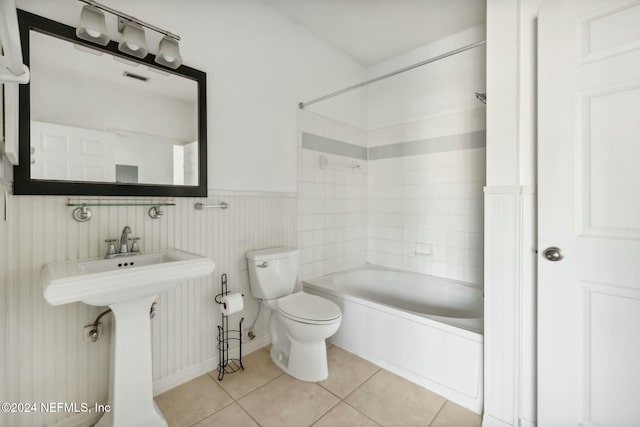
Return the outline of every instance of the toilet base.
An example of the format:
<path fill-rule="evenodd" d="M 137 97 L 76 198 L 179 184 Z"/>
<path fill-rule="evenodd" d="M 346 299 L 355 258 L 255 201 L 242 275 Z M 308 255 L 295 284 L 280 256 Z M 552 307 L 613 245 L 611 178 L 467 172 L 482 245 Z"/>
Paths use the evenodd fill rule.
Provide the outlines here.
<path fill-rule="evenodd" d="M 306 342 L 302 344 L 290 341 L 290 351 L 287 352 L 273 343 L 270 351 L 271 361 L 286 373 L 302 381 L 313 382 L 322 381 L 328 379 L 328 367 L 326 353 L 326 345 L 324 340 L 312 343 Z"/>

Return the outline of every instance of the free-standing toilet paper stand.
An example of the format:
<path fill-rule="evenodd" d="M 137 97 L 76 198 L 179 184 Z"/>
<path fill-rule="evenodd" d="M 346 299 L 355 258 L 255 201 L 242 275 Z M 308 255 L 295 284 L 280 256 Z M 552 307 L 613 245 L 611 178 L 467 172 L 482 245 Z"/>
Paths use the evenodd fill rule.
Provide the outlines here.
<path fill-rule="evenodd" d="M 221 316 L 221 323 L 218 327 L 217 345 L 219 357 L 218 369 L 218 380 L 222 380 L 225 374 L 232 373 L 244 368 L 242 361 L 242 324 L 245 317 L 240 318 L 238 330 L 230 330 L 228 324 L 228 316 L 223 313 Z M 227 283 L 227 273 L 221 275 L 221 292 L 215 296 L 215 302 L 222 306 L 223 303 L 222 298 L 229 294 Z M 236 340 L 238 341 L 238 358 L 236 359 L 229 357 L 230 344 Z"/>

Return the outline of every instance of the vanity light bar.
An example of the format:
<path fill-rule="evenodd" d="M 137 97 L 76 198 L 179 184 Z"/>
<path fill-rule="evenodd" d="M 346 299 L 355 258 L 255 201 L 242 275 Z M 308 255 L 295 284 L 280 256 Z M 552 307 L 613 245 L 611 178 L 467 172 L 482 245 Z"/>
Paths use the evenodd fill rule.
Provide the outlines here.
<path fill-rule="evenodd" d="M 126 20 L 134 22 L 142 26 L 159 33 L 174 39 L 177 41 L 180 41 L 180 36 L 143 21 L 139 19 L 127 14 L 114 9 L 108 6 L 99 3 L 93 0 L 78 0 L 87 4 L 117 16 Z"/>
<path fill-rule="evenodd" d="M 78 0 L 87 4 L 83 8 L 81 15 L 81 22 L 76 31 L 76 35 L 80 38 L 104 46 L 109 43 L 109 38 L 106 34 L 106 26 L 103 10 L 118 17 L 118 30 L 122 36 L 117 48 L 122 52 L 137 58 L 142 59 L 148 55 L 149 51 L 143 26 L 164 36 L 159 45 L 158 51 L 155 57 L 155 62 L 168 68 L 175 69 L 179 68 L 183 61 L 179 51 L 179 43 L 180 37 L 172 33 L 99 3 L 93 0 Z"/>

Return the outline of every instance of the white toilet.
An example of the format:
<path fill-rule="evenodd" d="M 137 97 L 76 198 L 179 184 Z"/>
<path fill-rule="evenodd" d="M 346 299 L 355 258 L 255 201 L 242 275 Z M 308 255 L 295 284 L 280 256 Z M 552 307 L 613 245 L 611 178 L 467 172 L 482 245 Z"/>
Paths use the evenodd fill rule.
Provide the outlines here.
<path fill-rule="evenodd" d="M 324 298 L 302 292 L 293 293 L 296 282 L 299 264 L 299 250 L 295 248 L 280 247 L 271 249 L 252 251 L 247 253 L 251 290 L 254 297 L 261 299 L 263 304 L 271 309 L 270 330 L 272 345 L 270 353 L 272 361 L 289 375 L 305 381 L 320 381 L 328 378 L 328 372 L 325 339 L 336 333 L 341 321 L 341 311 L 335 303 Z"/>

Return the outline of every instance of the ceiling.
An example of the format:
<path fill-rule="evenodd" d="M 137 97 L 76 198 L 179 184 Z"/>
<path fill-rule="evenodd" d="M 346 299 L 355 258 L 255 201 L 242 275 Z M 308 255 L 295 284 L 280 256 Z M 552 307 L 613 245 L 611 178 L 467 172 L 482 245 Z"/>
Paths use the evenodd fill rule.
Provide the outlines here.
<path fill-rule="evenodd" d="M 370 66 L 439 39 L 485 22 L 486 8 L 486 0 L 261 0 L 266 4 L 276 9 L 323 40 L 343 51 L 364 66 Z"/>

